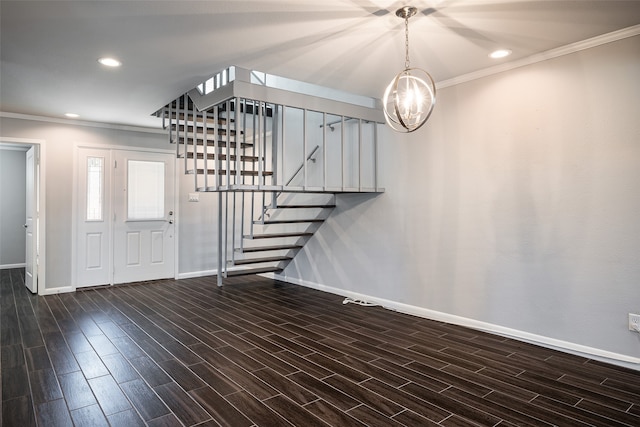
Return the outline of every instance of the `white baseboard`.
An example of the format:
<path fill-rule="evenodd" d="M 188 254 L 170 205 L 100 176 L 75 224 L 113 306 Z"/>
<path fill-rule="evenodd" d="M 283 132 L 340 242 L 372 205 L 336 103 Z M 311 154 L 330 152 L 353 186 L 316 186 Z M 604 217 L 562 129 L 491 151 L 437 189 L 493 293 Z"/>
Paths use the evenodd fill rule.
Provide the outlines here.
<path fill-rule="evenodd" d="M 179 273 L 176 278 L 178 280 L 184 279 L 201 277 L 208 276 L 214 276 L 218 274 L 218 269 L 212 269 L 210 270 L 199 271 L 191 272 Z M 238 270 L 243 270 L 243 267 L 235 266 L 236 267 L 231 267 L 226 270 L 232 272 Z M 270 272 L 265 274 L 271 274 Z M 268 277 L 273 277 L 272 275 Z"/>
<path fill-rule="evenodd" d="M 17 264 L 6 264 L 0 265 L 0 270 L 7 269 L 21 268 L 25 268 L 27 264 L 23 263 L 19 263 Z"/>
<path fill-rule="evenodd" d="M 217 269 L 215 270 L 208 270 L 192 272 L 180 273 L 176 277 L 178 280 L 183 279 L 202 277 L 206 276 L 217 275 Z"/>
<path fill-rule="evenodd" d="M 275 279 L 290 283 L 307 287 L 342 296 L 377 304 L 385 308 L 407 314 L 475 329 L 558 350 L 605 362 L 627 367 L 636 370 L 640 370 L 640 358 L 630 356 L 543 336 L 459 316 L 436 311 L 424 308 L 366 295 L 324 285 L 300 279 L 278 275 L 272 275 Z"/>
<path fill-rule="evenodd" d="M 72 286 L 65 286 L 63 287 L 51 288 L 40 290 L 39 291 L 39 295 L 45 296 L 46 295 L 51 295 L 63 293 L 75 292 L 75 288 Z"/>

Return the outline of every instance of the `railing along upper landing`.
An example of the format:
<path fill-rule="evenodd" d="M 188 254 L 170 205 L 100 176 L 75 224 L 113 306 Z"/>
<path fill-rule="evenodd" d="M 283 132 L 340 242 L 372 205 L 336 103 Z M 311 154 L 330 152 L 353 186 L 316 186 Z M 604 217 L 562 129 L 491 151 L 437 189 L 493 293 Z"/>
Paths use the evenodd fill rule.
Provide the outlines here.
<path fill-rule="evenodd" d="M 377 100 L 236 67 L 231 67 L 218 73 L 177 100 L 160 110 L 158 114 L 176 121 L 171 126 L 176 141 L 184 143 L 183 148 L 178 147 L 178 155 L 185 158 L 185 170 L 193 172 L 196 191 L 267 191 L 292 192 L 381 192 L 378 176 L 378 139 L 384 119 Z M 185 123 L 178 123 L 181 116 Z"/>

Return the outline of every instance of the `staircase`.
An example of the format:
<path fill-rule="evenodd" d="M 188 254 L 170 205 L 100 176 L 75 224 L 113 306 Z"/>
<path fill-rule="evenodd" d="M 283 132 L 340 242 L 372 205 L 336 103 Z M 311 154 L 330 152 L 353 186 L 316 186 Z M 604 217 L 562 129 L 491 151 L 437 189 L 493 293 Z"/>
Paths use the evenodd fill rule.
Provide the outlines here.
<path fill-rule="evenodd" d="M 250 266 L 252 267 L 228 271 L 228 276 L 270 272 L 281 272 L 289 263 L 326 220 L 331 212 L 335 207 L 335 194 L 313 194 L 315 200 L 311 200 L 308 194 L 301 193 L 295 194 L 282 194 L 276 197 L 276 205 L 264 206 L 262 215 L 252 221 L 249 232 L 243 235 L 240 244 L 234 248 L 234 257 L 230 262 L 231 266 Z M 293 199 L 298 203 L 293 205 Z"/>
<path fill-rule="evenodd" d="M 230 67 L 158 110 L 155 115 L 162 117 L 164 129 L 168 131 L 169 142 L 175 145 L 178 161 L 183 161 L 185 174 L 192 178 L 195 192 L 218 192 L 218 286 L 222 285 L 222 278 L 246 274 L 282 272 L 325 221 L 336 206 L 336 193 L 384 192 L 377 184 L 377 127 L 383 120 L 377 107 L 355 105 L 353 99 L 346 101 L 323 99 L 309 92 L 318 88 L 296 82 L 297 93 L 267 85 L 272 76 Z M 326 111 L 316 110 L 319 105 Z M 248 91 L 253 97 L 244 96 Z"/>

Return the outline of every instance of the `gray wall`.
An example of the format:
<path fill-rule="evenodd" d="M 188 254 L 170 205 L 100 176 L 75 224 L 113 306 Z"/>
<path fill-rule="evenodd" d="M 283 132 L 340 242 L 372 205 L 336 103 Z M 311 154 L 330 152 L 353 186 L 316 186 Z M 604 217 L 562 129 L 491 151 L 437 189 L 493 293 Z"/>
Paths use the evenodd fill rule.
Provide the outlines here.
<path fill-rule="evenodd" d="M 176 169 L 181 176 L 179 186 L 180 190 L 179 217 L 179 261 L 178 272 L 182 274 L 191 275 L 211 274 L 212 271 L 217 269 L 218 248 L 217 243 L 217 224 L 218 210 L 217 205 L 218 193 L 199 193 L 199 202 L 188 202 L 188 194 L 195 191 L 194 175 L 184 175 L 184 160 L 180 159 Z"/>
<path fill-rule="evenodd" d="M 6 149 L 0 148 L 0 268 L 10 266 L 25 264 L 25 231 L 23 227 L 26 217 L 26 158 L 25 151 L 11 148 Z"/>
<path fill-rule="evenodd" d="M 72 268 L 72 211 L 74 168 L 73 169 L 74 147 L 76 143 L 87 145 L 111 145 L 115 146 L 169 148 L 166 135 L 143 132 L 138 132 L 106 128 L 69 125 L 62 122 L 48 122 L 7 118 L 0 118 L 0 129 L 3 137 L 12 138 L 40 139 L 45 141 L 46 148 L 45 152 L 46 210 L 46 286 L 48 290 L 71 286 Z"/>
<path fill-rule="evenodd" d="M 74 178 L 73 163 L 75 145 L 153 148 L 158 149 L 172 149 L 176 146 L 169 145 L 166 134 L 123 130 L 105 127 L 82 126 L 63 122 L 48 122 L 0 117 L 0 136 L 11 138 L 45 139 L 46 201 L 46 284 L 48 292 L 71 286 L 72 268 L 72 246 L 73 182 Z M 193 175 L 184 176 L 184 162 L 179 162 L 175 172 L 180 176 L 177 190 L 178 234 L 178 274 L 196 274 L 216 269 L 217 252 L 216 235 L 217 196 L 213 193 L 201 194 L 199 203 L 188 203 L 188 193 L 193 191 Z M 21 202 L 22 209 L 20 227 L 24 224 L 24 202 Z M 22 262 L 24 262 L 24 233 L 21 229 L 22 237 Z M 21 164 L 25 166 L 24 158 Z"/>
<path fill-rule="evenodd" d="M 380 158 L 386 193 L 377 197 L 341 195 L 336 212 L 284 273 L 290 280 L 325 286 L 488 323 L 528 333 L 640 358 L 640 339 L 627 329 L 627 313 L 640 311 L 640 83 L 640 36 L 622 40 L 440 90 L 434 115 L 424 128 L 412 135 L 386 133 Z"/>
<path fill-rule="evenodd" d="M 383 130 L 380 162 L 384 195 L 345 195 L 338 198 L 339 207 L 285 272 L 289 278 L 511 328 L 529 333 L 636 357 L 640 355 L 639 337 L 626 329 L 627 313 L 640 311 L 640 190 L 640 123 L 637 119 L 640 108 L 640 37 L 635 37 L 440 90 L 436 111 L 427 126 L 411 136 Z M 69 285 L 71 274 L 71 221 L 73 174 L 73 142 L 168 148 L 165 135 L 0 118 L 2 136 L 47 140 L 47 277 L 49 289 Z M 179 273 L 188 274 L 215 269 L 215 194 L 201 195 L 200 203 L 187 203 L 192 177 L 181 178 L 179 206 Z"/>

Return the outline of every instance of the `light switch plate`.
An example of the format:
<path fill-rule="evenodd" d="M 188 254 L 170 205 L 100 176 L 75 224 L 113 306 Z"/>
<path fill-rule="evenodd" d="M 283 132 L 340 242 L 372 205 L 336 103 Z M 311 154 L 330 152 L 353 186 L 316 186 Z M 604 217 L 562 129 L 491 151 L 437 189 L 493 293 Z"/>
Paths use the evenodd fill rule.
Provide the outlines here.
<path fill-rule="evenodd" d="M 199 193 L 195 192 L 197 193 L 189 193 L 188 200 L 190 202 L 199 202 Z"/>

